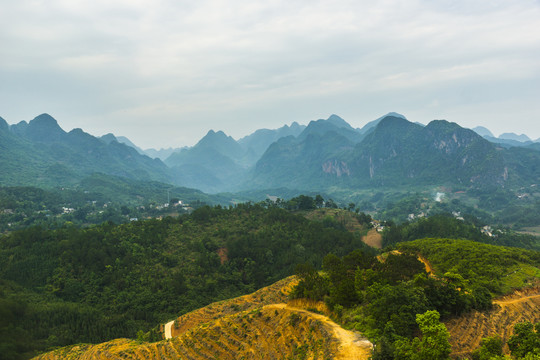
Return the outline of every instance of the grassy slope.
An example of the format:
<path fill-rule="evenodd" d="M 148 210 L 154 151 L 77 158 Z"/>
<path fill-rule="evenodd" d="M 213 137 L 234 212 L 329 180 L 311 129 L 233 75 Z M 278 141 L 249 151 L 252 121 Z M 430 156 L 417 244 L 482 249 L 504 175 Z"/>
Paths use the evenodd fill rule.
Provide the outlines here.
<path fill-rule="evenodd" d="M 66 347 L 35 357 L 40 360 L 81 359 L 114 359 L 119 358 L 146 359 L 150 358 L 185 359 L 206 359 L 210 358 L 229 359 L 274 359 L 278 358 L 297 359 L 368 359 L 370 344 L 355 333 L 342 329 L 325 316 L 283 304 L 287 299 L 288 292 L 296 282 L 295 277 L 289 277 L 252 294 L 216 303 L 177 318 L 177 326 L 172 339 L 154 343 L 146 343 L 125 339 L 119 339 L 96 345 L 85 344 Z M 296 301 L 295 306 L 301 304 Z"/>

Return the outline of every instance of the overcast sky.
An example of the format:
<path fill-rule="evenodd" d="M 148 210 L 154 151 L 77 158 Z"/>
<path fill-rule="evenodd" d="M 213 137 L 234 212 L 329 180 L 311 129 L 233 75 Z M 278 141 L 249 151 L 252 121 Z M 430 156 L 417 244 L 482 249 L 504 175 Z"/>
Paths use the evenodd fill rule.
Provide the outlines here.
<path fill-rule="evenodd" d="M 211 129 L 222 130 L 238 139 L 260 128 L 276 128 L 294 121 L 304 123 L 336 113 L 357 128 L 390 111 L 400 112 L 410 120 L 426 123 L 434 119 L 446 119 L 466 127 L 485 126 L 497 135 L 503 132 L 525 133 L 534 139 L 540 138 L 540 0 L 439 0 L 325 1 L 267 0 L 200 0 L 196 1 L 168 0 L 0 0 L 0 116 L 11 124 L 30 119 L 45 112 L 53 116 L 66 131 L 79 127 L 96 136 L 110 132 L 127 137 L 143 148 L 192 145 Z"/>

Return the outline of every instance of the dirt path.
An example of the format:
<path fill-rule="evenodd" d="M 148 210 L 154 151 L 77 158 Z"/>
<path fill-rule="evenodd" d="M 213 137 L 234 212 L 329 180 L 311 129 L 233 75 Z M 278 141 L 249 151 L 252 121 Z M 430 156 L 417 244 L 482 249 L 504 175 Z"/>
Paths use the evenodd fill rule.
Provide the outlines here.
<path fill-rule="evenodd" d="M 334 359 L 347 360 L 366 360 L 370 358 L 373 345 L 371 342 L 360 334 L 344 329 L 326 316 L 318 314 L 302 309 L 288 306 L 287 304 L 272 304 L 265 307 L 272 309 L 284 309 L 305 315 L 323 322 L 327 326 L 331 328 L 335 337 L 340 341 L 338 356 Z"/>
<path fill-rule="evenodd" d="M 529 299 L 538 298 L 540 298 L 540 294 L 536 294 L 536 295 L 525 296 L 520 298 L 515 299 L 501 300 L 494 300 L 493 303 L 494 305 L 498 305 L 502 307 L 508 306 L 509 305 L 518 303 L 526 301 Z"/>
<path fill-rule="evenodd" d="M 165 339 L 171 339 L 172 337 L 172 327 L 174 323 L 174 320 L 165 324 L 164 329 L 164 333 Z"/>

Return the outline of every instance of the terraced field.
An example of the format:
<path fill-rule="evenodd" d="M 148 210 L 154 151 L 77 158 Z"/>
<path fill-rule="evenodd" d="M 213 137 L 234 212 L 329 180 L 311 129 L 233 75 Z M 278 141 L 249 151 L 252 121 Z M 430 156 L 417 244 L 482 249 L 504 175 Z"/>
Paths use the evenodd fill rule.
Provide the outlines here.
<path fill-rule="evenodd" d="M 527 321 L 535 323 L 540 321 L 540 287 L 533 288 L 517 291 L 513 294 L 494 301 L 494 309 L 487 313 L 473 312 L 465 316 L 447 322 L 446 325 L 451 334 L 450 341 L 452 345 L 452 355 L 456 357 L 469 355 L 475 349 L 479 347 L 482 338 L 495 335 L 499 335 L 506 342 L 512 334 L 514 325 L 518 323 Z M 508 354 L 507 346 L 504 353 Z"/>

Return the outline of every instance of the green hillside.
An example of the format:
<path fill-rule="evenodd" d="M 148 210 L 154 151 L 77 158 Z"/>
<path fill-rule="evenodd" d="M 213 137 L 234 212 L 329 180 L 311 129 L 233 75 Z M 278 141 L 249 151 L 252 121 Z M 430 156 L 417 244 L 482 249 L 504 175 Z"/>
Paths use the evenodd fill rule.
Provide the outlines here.
<path fill-rule="evenodd" d="M 0 326 L 2 346 L 12 349 L 12 360 L 42 349 L 81 342 L 98 342 L 120 337 L 135 337 L 139 330 L 147 331 L 166 320 L 215 301 L 245 294 L 293 274 L 297 263 L 309 262 L 319 267 L 325 254 L 332 252 L 343 255 L 357 248 L 365 248 L 360 239 L 348 232 L 325 226 L 277 208 L 266 208 L 260 205 L 239 205 L 235 208 L 203 207 L 188 215 L 160 220 L 137 221 L 118 226 L 110 223 L 84 229 L 68 226 L 55 230 L 33 227 L 0 237 L 0 300 L 4 303 Z"/>
<path fill-rule="evenodd" d="M 28 123 L 24 122 L 8 127 L 0 127 L 0 169 L 0 185 L 9 186 L 34 186 L 47 187 L 70 186 L 93 173 L 97 172 L 139 180 L 153 180 L 167 182 L 173 181 L 166 165 L 161 162 L 139 154 L 135 149 L 115 141 L 108 143 L 86 133 L 79 129 L 75 129 L 67 133 L 61 129 L 54 118 L 47 114 L 42 114 Z"/>

